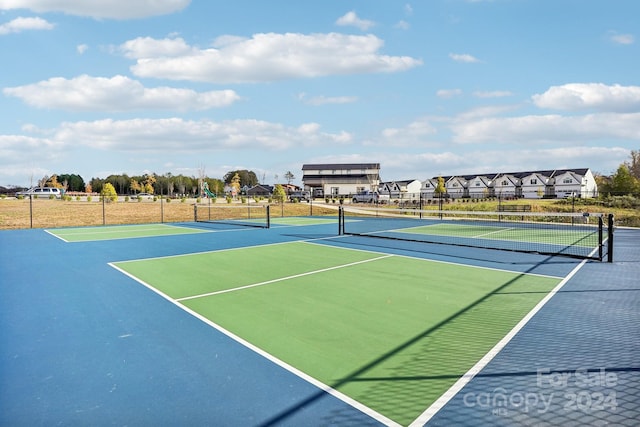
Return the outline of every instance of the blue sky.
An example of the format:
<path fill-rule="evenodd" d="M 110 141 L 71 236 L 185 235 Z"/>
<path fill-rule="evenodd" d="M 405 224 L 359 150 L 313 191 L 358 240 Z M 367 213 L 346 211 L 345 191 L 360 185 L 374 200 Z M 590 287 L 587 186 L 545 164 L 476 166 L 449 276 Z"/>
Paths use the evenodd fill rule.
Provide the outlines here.
<path fill-rule="evenodd" d="M 382 180 L 424 179 L 439 175 L 587 167 L 601 174 L 610 174 L 640 146 L 640 2 L 633 0 L 436 0 L 407 2 L 388 0 L 263 1 L 259 0 L 0 0 L 0 185 L 29 185 L 46 175 L 75 172 L 86 180 L 116 174 L 170 173 L 196 176 L 202 167 L 209 177 L 220 178 L 229 170 L 252 169 L 264 183 L 284 182 L 284 174 L 291 170 L 299 184 L 304 163 L 380 162 Z"/>

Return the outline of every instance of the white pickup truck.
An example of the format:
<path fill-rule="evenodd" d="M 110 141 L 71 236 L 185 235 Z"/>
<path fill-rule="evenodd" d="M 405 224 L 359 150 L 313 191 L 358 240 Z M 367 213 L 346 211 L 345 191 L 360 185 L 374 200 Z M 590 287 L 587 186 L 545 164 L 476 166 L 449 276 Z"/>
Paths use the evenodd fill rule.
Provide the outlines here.
<path fill-rule="evenodd" d="M 389 202 L 389 195 L 382 195 L 377 192 L 371 191 L 365 191 L 356 194 L 352 196 L 352 203 L 377 203 L 384 204 Z"/>

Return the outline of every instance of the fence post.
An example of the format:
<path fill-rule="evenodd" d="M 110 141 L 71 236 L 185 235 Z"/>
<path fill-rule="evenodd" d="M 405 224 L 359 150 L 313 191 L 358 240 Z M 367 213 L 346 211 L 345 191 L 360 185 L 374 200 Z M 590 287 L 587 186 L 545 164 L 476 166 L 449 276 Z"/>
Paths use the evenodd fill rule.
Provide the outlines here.
<path fill-rule="evenodd" d="M 609 213 L 608 218 L 608 226 L 607 224 L 608 232 L 608 239 L 607 243 L 608 245 L 608 249 L 607 262 L 612 263 L 613 261 L 613 251 L 614 229 L 614 215 Z"/>
<path fill-rule="evenodd" d="M 30 214 L 30 228 L 33 228 L 33 209 L 32 205 L 33 195 L 31 194 L 29 194 L 29 198 Z"/>

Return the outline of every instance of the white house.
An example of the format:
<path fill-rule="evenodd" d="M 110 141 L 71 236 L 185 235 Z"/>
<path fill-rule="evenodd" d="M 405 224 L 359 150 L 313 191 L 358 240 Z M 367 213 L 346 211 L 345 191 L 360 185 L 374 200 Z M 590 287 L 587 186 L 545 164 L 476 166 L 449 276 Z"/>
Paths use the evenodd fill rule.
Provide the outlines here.
<path fill-rule="evenodd" d="M 436 196 L 435 191 L 438 185 L 438 178 L 431 178 L 433 179 L 428 179 L 422 182 L 421 190 L 422 196 L 424 199 L 428 199 L 435 198 Z"/>
<path fill-rule="evenodd" d="M 380 184 L 380 163 L 350 163 L 348 164 L 306 164 L 302 166 L 303 174 L 302 180 L 305 190 L 311 191 L 316 197 L 327 196 L 335 197 L 342 196 L 346 196 L 364 191 L 377 191 Z"/>
<path fill-rule="evenodd" d="M 535 172 L 525 172 L 521 180 L 521 186 L 522 198 L 538 199 L 546 197 L 553 197 L 555 193 L 553 185 L 553 180 L 552 176 L 554 171 L 539 171 Z"/>
<path fill-rule="evenodd" d="M 468 197 L 468 181 L 464 177 L 460 176 L 453 176 L 445 181 L 446 192 L 450 198 L 457 198 Z"/>
<path fill-rule="evenodd" d="M 383 182 L 380 186 L 379 190 L 380 194 L 385 194 L 389 195 L 391 200 L 399 200 L 403 201 L 410 200 L 419 200 L 421 191 L 423 184 L 420 180 L 411 179 L 409 180 Z"/>
<path fill-rule="evenodd" d="M 514 175 L 506 173 L 505 174 L 501 174 L 495 177 L 493 189 L 494 189 L 494 195 L 501 198 L 514 197 L 522 197 L 522 180 Z"/>
<path fill-rule="evenodd" d="M 494 180 L 487 176 L 483 175 L 479 175 L 472 178 L 467 181 L 467 197 L 474 198 L 481 198 L 492 197 L 494 194 Z"/>
<path fill-rule="evenodd" d="M 597 197 L 597 185 L 590 169 L 576 169 L 572 170 L 559 170 L 554 177 L 554 184 L 555 194 L 557 198 L 576 197 Z"/>
<path fill-rule="evenodd" d="M 587 167 L 578 169 L 568 169 L 546 170 L 490 174 L 485 174 L 444 177 L 447 195 L 452 198 L 468 197 L 473 198 L 496 197 L 521 197 L 533 199 L 548 198 L 561 198 L 573 196 L 580 197 L 594 197 L 598 196 L 597 184 L 591 171 Z M 421 190 L 424 198 L 435 198 L 435 189 L 439 178 L 435 177 L 423 182 Z"/>

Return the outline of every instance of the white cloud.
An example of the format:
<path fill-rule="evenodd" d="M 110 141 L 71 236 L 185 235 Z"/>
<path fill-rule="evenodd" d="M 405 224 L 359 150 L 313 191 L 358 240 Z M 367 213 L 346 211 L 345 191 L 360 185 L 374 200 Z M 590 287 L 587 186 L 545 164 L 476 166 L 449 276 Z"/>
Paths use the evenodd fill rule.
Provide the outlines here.
<path fill-rule="evenodd" d="M 228 149 L 281 150 L 288 148 L 351 142 L 352 137 L 348 132 L 331 133 L 323 132 L 318 124 L 308 123 L 295 128 L 276 123 L 249 119 L 216 122 L 211 120 L 186 120 L 181 118 L 149 119 L 138 119 L 120 120 L 106 119 L 94 121 L 64 122 L 57 128 L 47 132 L 48 138 L 36 138 L 0 136 L 0 150 L 12 150 L 16 153 L 10 158 L 14 158 L 28 140 L 33 146 L 52 145 L 59 149 L 72 148 L 82 146 L 97 149 L 119 152 L 171 153 L 173 157 L 186 153 L 194 153 Z M 37 129 L 32 129 L 37 133 L 42 133 Z"/>
<path fill-rule="evenodd" d="M 41 18 L 37 17 L 19 17 L 12 20 L 7 23 L 0 25 L 0 35 L 4 35 L 12 33 L 18 33 L 23 31 L 34 30 L 51 30 L 56 26 Z"/>
<path fill-rule="evenodd" d="M 608 36 L 610 41 L 617 44 L 625 45 L 629 45 L 634 44 L 635 40 L 634 36 L 631 34 L 621 34 L 614 32 L 609 32 Z"/>
<path fill-rule="evenodd" d="M 495 98 L 508 97 L 513 96 L 513 93 L 509 91 L 477 91 L 473 93 L 474 96 L 480 98 Z"/>
<path fill-rule="evenodd" d="M 303 102 L 308 105 L 318 106 L 330 104 L 343 104 L 354 103 L 358 101 L 358 98 L 354 96 L 333 96 L 335 97 L 318 96 L 312 97 L 307 99 L 305 94 L 300 94 L 299 99 Z"/>
<path fill-rule="evenodd" d="M 143 109 L 174 110 L 184 111 L 191 110 L 202 110 L 230 105 L 240 98 L 234 91 L 230 90 L 203 92 L 196 92 L 192 90 L 167 87 L 146 88 L 140 82 L 124 76 L 115 76 L 111 78 L 94 77 L 83 75 L 72 79 L 67 79 L 59 77 L 29 85 L 9 88 L 4 88 L 3 93 L 7 96 L 12 96 L 20 98 L 27 104 L 38 108 L 59 109 L 77 111 L 126 111 Z"/>
<path fill-rule="evenodd" d="M 442 89 L 437 91 L 436 94 L 439 98 L 445 99 L 449 99 L 460 96 L 464 93 L 461 89 L 455 88 L 457 89 Z"/>
<path fill-rule="evenodd" d="M 410 122 L 407 126 L 398 128 L 386 128 L 381 133 L 380 141 L 377 143 L 368 143 L 372 145 L 378 145 L 390 147 L 399 147 L 404 146 L 408 147 L 423 146 L 426 144 L 433 145 L 425 139 L 437 133 L 437 129 L 427 117 Z"/>
<path fill-rule="evenodd" d="M 613 111 L 617 112 L 634 111 L 640 111 L 640 86 L 607 85 L 600 83 L 573 83 L 560 86 L 554 86 L 548 89 L 545 93 L 533 95 L 532 99 L 536 106 L 543 108 L 572 111 L 591 109 L 602 111 Z"/>
<path fill-rule="evenodd" d="M 399 72 L 421 65 L 423 61 L 405 56 L 390 56 L 378 54 L 384 42 L 373 35 L 358 36 L 334 33 L 305 35 L 297 33 L 278 34 L 274 33 L 260 33 L 246 39 L 226 37 L 220 48 L 201 49 L 187 46 L 181 39 L 162 40 L 138 39 L 123 44 L 121 48 L 127 57 L 136 58 L 138 62 L 130 68 L 137 76 L 218 83 L 240 83 L 274 81 L 295 78 L 307 78 L 331 75 L 342 75 L 366 73 Z"/>
<path fill-rule="evenodd" d="M 363 31 L 365 31 L 374 26 L 375 26 L 375 22 L 369 20 L 365 20 L 358 17 L 354 11 L 350 11 L 341 17 L 336 21 L 336 25 L 341 26 L 353 26 L 358 28 Z"/>
<path fill-rule="evenodd" d="M 402 30 L 407 30 L 411 27 L 409 23 L 403 20 L 401 20 L 395 24 L 394 27 Z"/>
<path fill-rule="evenodd" d="M 85 44 L 80 44 L 76 46 L 76 51 L 81 55 L 85 53 L 89 48 L 89 46 Z"/>
<path fill-rule="evenodd" d="M 582 143 L 586 140 L 615 139 L 640 141 L 640 113 L 623 114 L 607 113 L 579 116 L 541 115 L 533 115 L 517 117 L 496 117 L 477 120 L 457 122 L 453 124 L 451 128 L 454 134 L 453 141 L 459 143 L 496 143 L 525 144 L 529 146 L 533 144 L 556 142 L 566 144 Z"/>
<path fill-rule="evenodd" d="M 137 59 L 159 57 L 179 57 L 198 53 L 197 49 L 191 47 L 181 38 L 177 37 L 173 38 L 157 39 L 149 37 L 140 37 L 126 42 L 119 46 L 119 50 L 128 58 L 133 59 Z"/>
<path fill-rule="evenodd" d="M 412 15 L 413 13 L 413 8 L 411 4 L 408 3 L 404 5 L 404 10 L 406 15 Z"/>
<path fill-rule="evenodd" d="M 476 63 L 480 62 L 480 60 L 469 54 L 460 54 L 450 53 L 449 56 L 451 59 L 457 62 L 468 63 Z"/>
<path fill-rule="evenodd" d="M 53 12 L 60 12 L 71 15 L 84 16 L 100 19 L 104 18 L 113 19 L 132 19 L 169 14 L 182 10 L 189 5 L 191 0 L 79 0 L 2 0 L 0 4 L 0 10 L 27 9 L 40 13 Z"/>

